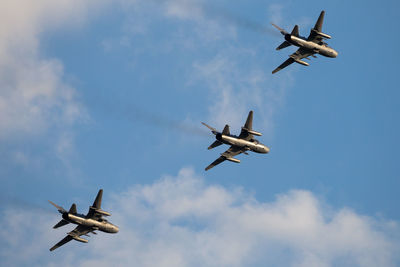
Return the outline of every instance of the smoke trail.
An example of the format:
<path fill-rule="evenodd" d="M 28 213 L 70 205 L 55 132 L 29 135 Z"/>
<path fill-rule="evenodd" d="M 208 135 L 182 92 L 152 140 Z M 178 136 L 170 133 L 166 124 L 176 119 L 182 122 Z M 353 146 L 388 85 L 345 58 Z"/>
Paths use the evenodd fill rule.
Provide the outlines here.
<path fill-rule="evenodd" d="M 173 130 L 182 133 L 199 136 L 209 136 L 209 132 L 199 126 L 196 126 L 192 124 L 185 122 L 166 117 L 160 114 L 153 113 L 137 106 L 128 106 L 130 107 L 125 107 L 122 111 L 129 120 L 134 121 L 139 121 L 143 123 L 162 128 L 169 130 Z"/>
<path fill-rule="evenodd" d="M 280 37 L 280 33 L 276 31 L 269 25 L 267 26 L 234 13 L 224 8 L 216 6 L 216 5 L 203 2 L 196 1 L 178 0 L 153 0 L 152 2 L 157 4 L 161 3 L 166 5 L 171 4 L 175 4 L 193 15 L 196 15 L 193 13 L 199 13 L 206 18 L 216 20 L 223 21 L 254 32 Z"/>
<path fill-rule="evenodd" d="M 36 211 L 40 213 L 50 214 L 54 214 L 54 212 L 51 208 L 51 207 L 45 204 L 49 204 L 47 202 L 42 205 L 36 204 L 38 203 L 29 202 L 18 197 L 12 196 L 4 196 L 4 195 L 0 197 L 0 210 L 6 208 L 10 208 L 14 209 L 32 211 Z"/>
<path fill-rule="evenodd" d="M 275 36 L 280 37 L 280 33 L 272 29 L 270 25 L 267 26 L 251 20 L 231 12 L 225 9 L 212 5 L 203 4 L 203 10 L 205 11 L 205 15 L 211 18 L 222 20 L 252 31 L 263 34 L 267 34 Z"/>
<path fill-rule="evenodd" d="M 140 123 L 163 129 L 193 136 L 209 137 L 209 132 L 201 126 L 200 122 L 199 120 L 198 126 L 185 121 L 174 119 L 145 109 L 133 103 L 124 103 L 120 100 L 115 99 L 111 100 L 107 100 L 100 96 L 95 99 L 91 98 L 92 106 L 96 108 L 101 112 L 106 112 L 106 115 L 114 117 L 134 123 Z"/>

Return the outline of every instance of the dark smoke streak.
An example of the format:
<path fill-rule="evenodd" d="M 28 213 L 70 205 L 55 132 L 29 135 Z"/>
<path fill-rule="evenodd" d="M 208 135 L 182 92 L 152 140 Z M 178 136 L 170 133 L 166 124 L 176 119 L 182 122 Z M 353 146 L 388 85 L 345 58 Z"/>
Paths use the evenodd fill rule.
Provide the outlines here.
<path fill-rule="evenodd" d="M 105 112 L 107 116 L 111 116 L 117 119 L 125 120 L 133 124 L 139 123 L 183 134 L 194 136 L 209 137 L 209 131 L 202 128 L 200 122 L 198 126 L 162 115 L 158 113 L 155 113 L 140 107 L 133 103 L 124 103 L 121 101 L 115 99 L 113 100 L 106 100 L 100 97 L 95 100 L 91 99 L 93 107 L 97 107 L 99 112 Z"/>
<path fill-rule="evenodd" d="M 133 122 L 139 121 L 143 123 L 165 129 L 171 130 L 190 135 L 203 136 L 209 136 L 209 132 L 206 130 L 196 126 L 177 120 L 176 120 L 157 114 L 151 112 L 138 107 L 139 106 L 130 106 L 129 108 L 127 107 L 124 108 L 122 114 L 125 114 L 126 118 Z"/>
<path fill-rule="evenodd" d="M 47 206 L 48 202 L 43 203 L 43 205 L 41 205 L 31 202 L 29 202 L 20 198 L 13 196 L 4 196 L 0 197 L 0 210 L 4 210 L 6 208 L 10 208 L 16 210 L 31 211 L 35 211 L 41 213 L 50 214 L 54 214 L 54 213 L 53 209 L 49 206 Z"/>
<path fill-rule="evenodd" d="M 188 3 L 187 1 L 182 1 L 182 5 L 189 7 L 193 10 L 199 10 L 203 11 L 203 15 L 207 18 L 211 19 L 216 20 L 224 21 L 233 25 L 259 33 L 264 34 L 273 35 L 271 36 L 281 37 L 279 32 L 275 31 L 270 25 L 267 26 L 251 20 L 231 12 L 226 9 L 217 6 L 212 4 L 205 3 L 201 3 L 197 1 L 192 1 L 192 3 Z M 164 4 L 170 2 L 167 0 L 152 0 L 153 3 L 158 4 Z"/>
<path fill-rule="evenodd" d="M 275 36 L 280 37 L 280 34 L 269 26 L 266 26 L 259 23 L 240 16 L 236 14 L 232 13 L 225 9 L 216 6 L 203 4 L 203 10 L 205 11 L 205 15 L 211 18 L 222 20 L 252 31 L 263 34 L 267 34 Z"/>

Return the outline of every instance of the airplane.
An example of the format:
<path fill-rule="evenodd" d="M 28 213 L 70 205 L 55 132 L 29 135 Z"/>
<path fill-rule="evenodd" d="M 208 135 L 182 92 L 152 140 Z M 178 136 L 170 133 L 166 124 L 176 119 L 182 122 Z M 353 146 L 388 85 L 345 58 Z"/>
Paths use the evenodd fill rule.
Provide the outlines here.
<path fill-rule="evenodd" d="M 272 23 L 272 25 L 280 31 L 283 36 L 284 34 L 285 41 L 276 48 L 276 50 L 280 50 L 289 46 L 293 45 L 299 47 L 297 51 L 289 56 L 289 58 L 278 67 L 272 71 L 272 75 L 277 72 L 295 62 L 307 66 L 310 64 L 302 60 L 304 58 L 310 60 L 309 56 L 316 58 L 315 54 L 319 54 L 325 56 L 325 57 L 336 58 L 338 54 L 338 52 L 328 46 L 324 41 L 324 39 L 331 39 L 331 36 L 322 32 L 322 28 L 325 12 L 326 11 L 321 11 L 320 15 L 314 27 L 307 38 L 299 36 L 299 29 L 298 25 L 295 25 L 291 33 L 286 32 L 285 30 Z"/>
<path fill-rule="evenodd" d="M 214 128 L 210 126 L 203 122 L 201 123 L 212 131 L 211 132 L 216 136 L 216 141 L 209 146 L 208 149 L 212 149 L 223 144 L 231 145 L 228 150 L 221 154 L 221 156 L 205 168 L 206 171 L 221 163 L 226 160 L 237 163 L 241 163 L 239 159 L 233 157 L 242 153 L 248 155 L 247 151 L 252 151 L 258 153 L 267 153 L 271 150 L 267 147 L 254 138 L 254 135 L 261 136 L 262 134 L 252 129 L 253 111 L 250 111 L 247 118 L 245 125 L 241 128 L 241 132 L 239 136 L 231 135 L 230 132 L 229 125 L 225 125 L 225 126 L 222 132 L 219 132 Z"/>
<path fill-rule="evenodd" d="M 52 205 L 56 207 L 58 211 L 62 214 L 62 220 L 56 224 L 53 228 L 55 229 L 70 223 L 79 225 L 73 230 L 66 234 L 68 235 L 49 250 L 52 251 L 63 245 L 67 243 L 73 239 L 80 242 L 86 243 L 89 241 L 79 236 L 85 235 L 89 237 L 88 233 L 98 234 L 94 231 L 99 230 L 108 233 L 116 233 L 120 230 L 118 227 L 110 223 L 106 220 L 101 217 L 104 216 L 110 216 L 112 215 L 108 212 L 101 210 L 101 205 L 102 199 L 103 189 L 100 189 L 92 206 L 90 206 L 87 215 L 78 214 L 77 211 L 76 205 L 74 202 L 68 212 L 63 208 L 50 201 L 49 201 Z"/>

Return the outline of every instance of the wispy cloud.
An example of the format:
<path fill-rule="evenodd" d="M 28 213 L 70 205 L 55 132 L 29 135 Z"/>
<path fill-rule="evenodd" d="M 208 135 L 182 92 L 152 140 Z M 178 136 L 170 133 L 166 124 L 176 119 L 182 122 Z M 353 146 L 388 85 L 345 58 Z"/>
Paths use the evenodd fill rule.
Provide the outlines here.
<path fill-rule="evenodd" d="M 260 25 L 230 11 L 214 5 L 208 1 L 170 0 L 168 1 L 151 1 L 144 5 L 141 1 L 135 1 L 131 3 L 135 8 L 135 20 L 130 20 L 131 27 L 124 26 L 124 28 L 135 28 L 135 25 L 143 25 L 143 20 L 141 11 L 147 14 L 149 6 L 153 5 L 157 8 L 148 16 L 156 16 L 164 19 L 187 22 L 177 26 L 179 34 L 170 35 L 168 40 L 157 44 L 161 47 L 152 49 L 158 51 L 172 47 L 176 50 L 204 51 L 208 55 L 215 55 L 207 58 L 193 59 L 192 68 L 188 68 L 182 78 L 187 80 L 187 85 L 200 84 L 209 90 L 204 92 L 209 95 L 207 107 L 208 116 L 200 119 L 209 121 L 220 127 L 227 123 L 236 128 L 241 127 L 250 109 L 254 109 L 256 113 L 256 118 L 259 122 L 258 129 L 269 135 L 273 134 L 275 114 L 283 105 L 287 88 L 291 86 L 293 78 L 290 72 L 271 79 L 271 68 L 265 67 L 265 48 L 258 45 L 237 48 L 234 44 L 238 37 L 238 28 L 247 29 L 265 34 L 265 29 Z M 276 19 L 282 17 L 281 12 L 282 7 L 278 5 L 265 6 L 265 13 Z M 140 34 L 125 31 L 121 40 L 132 40 L 144 37 Z M 106 44 L 113 44 L 117 43 L 107 39 Z M 262 53 L 264 61 L 260 60 Z M 107 46 L 107 50 L 114 45 Z M 148 26 L 139 28 L 150 28 Z M 152 22 L 147 20 L 147 24 Z M 275 51 L 271 50 L 271 55 Z M 132 43 L 133 41 L 123 42 Z"/>
<path fill-rule="evenodd" d="M 395 266 L 399 261 L 400 244 L 398 223 L 361 215 L 348 208 L 335 209 L 318 199 L 313 193 L 303 190 L 294 190 L 278 195 L 273 202 L 260 202 L 241 188 L 228 188 L 218 185 L 206 184 L 201 176 L 195 173 L 192 169 L 184 168 L 175 176 L 166 176 L 152 184 L 138 185 L 118 194 L 110 196 L 111 192 L 105 192 L 104 209 L 112 212 L 111 221 L 120 226 L 120 233 L 114 235 L 100 234 L 92 238 L 89 244 L 81 244 L 73 241 L 53 253 L 57 255 L 57 262 L 47 249 L 61 238 L 68 229 L 59 232 L 50 228 L 57 220 L 55 211 L 54 218 L 27 210 L 23 212 L 7 209 L 0 219 L 2 242 L 0 254 L 4 263 L 12 262 L 21 265 L 40 262 L 42 266 L 49 266 L 53 264 L 92 266 L 109 266 L 117 263 L 121 266 L 129 265 L 146 266 L 288 266 L 331 266 L 337 264 L 341 266 Z M 20 257 L 15 254 L 16 250 L 30 257 Z"/>
<path fill-rule="evenodd" d="M 76 123 L 88 118 L 84 105 L 80 102 L 77 90 L 64 81 L 64 70 L 63 63 L 56 58 L 49 58 L 42 55 L 41 48 L 41 42 L 42 34 L 65 27 L 78 27 L 86 20 L 90 8 L 90 14 L 97 13 L 98 8 L 102 6 L 107 1 L 71 1 L 63 0 L 55 2 L 50 0 L 28 1 L 17 1 L 5 0 L 0 3 L 0 137 L 0 142 L 7 143 L 9 148 L 19 150 L 18 145 L 23 140 L 39 138 L 45 136 L 50 131 L 55 137 L 59 132 L 61 137 L 53 139 L 65 140 L 53 145 L 58 148 L 53 153 L 66 155 L 67 145 L 65 136 L 69 135 L 68 146 L 72 147 L 74 142 L 69 134 Z M 17 158 L 25 164 L 30 162 L 26 155 L 22 159 L 21 155 Z M 16 147 L 12 148 L 12 143 L 16 143 Z"/>

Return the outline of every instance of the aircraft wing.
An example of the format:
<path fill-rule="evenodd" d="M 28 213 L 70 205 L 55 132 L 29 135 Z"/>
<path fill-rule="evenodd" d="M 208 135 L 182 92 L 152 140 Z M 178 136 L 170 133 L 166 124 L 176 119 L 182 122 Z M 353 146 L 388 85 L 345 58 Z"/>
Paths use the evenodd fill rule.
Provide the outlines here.
<path fill-rule="evenodd" d="M 56 244 L 51 248 L 50 247 L 50 251 L 52 251 L 62 246 L 67 243 L 73 239 L 75 239 L 72 237 L 78 237 L 82 235 L 84 235 L 92 231 L 92 229 L 88 227 L 82 225 L 78 225 L 73 231 L 69 232 L 67 236 Z"/>
<path fill-rule="evenodd" d="M 235 146 L 231 146 L 228 150 L 221 154 L 221 156 L 204 169 L 206 170 L 206 171 L 212 168 L 226 160 L 228 159 L 226 158 L 231 158 L 244 152 L 245 152 L 243 149 Z"/>
<path fill-rule="evenodd" d="M 243 127 L 242 128 L 241 132 L 239 136 L 239 138 L 249 141 L 249 140 L 253 139 L 253 134 L 249 133 L 249 131 L 252 131 L 253 117 L 253 111 L 250 111 L 248 115 L 247 119 Z"/>
<path fill-rule="evenodd" d="M 94 201 L 92 206 L 89 209 L 89 211 L 87 215 L 86 216 L 87 218 L 100 219 L 104 214 L 98 212 L 96 211 L 101 209 L 101 207 L 103 191 L 104 190 L 100 189 Z"/>
<path fill-rule="evenodd" d="M 321 11 L 320 15 L 314 27 L 311 31 L 309 36 L 308 36 L 307 40 L 310 41 L 317 43 L 321 43 L 323 41 L 324 37 L 318 34 L 318 32 L 322 32 L 322 28 L 324 19 L 325 11 Z"/>
<path fill-rule="evenodd" d="M 272 75 L 273 74 L 279 71 L 295 62 L 297 61 L 295 60 L 300 60 L 304 58 L 306 58 L 315 54 L 313 51 L 302 48 L 299 48 L 296 52 L 291 55 L 290 55 L 289 59 L 288 59 L 279 66 L 274 70 L 272 71 Z M 303 63 L 306 64 L 308 63 Z"/>

